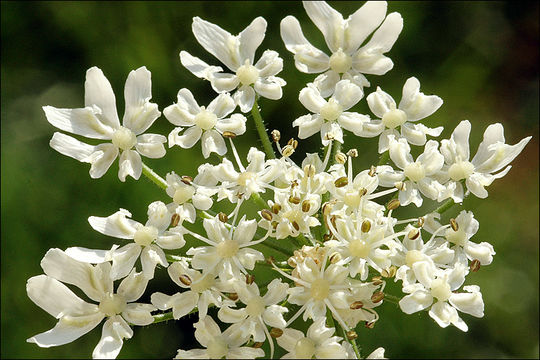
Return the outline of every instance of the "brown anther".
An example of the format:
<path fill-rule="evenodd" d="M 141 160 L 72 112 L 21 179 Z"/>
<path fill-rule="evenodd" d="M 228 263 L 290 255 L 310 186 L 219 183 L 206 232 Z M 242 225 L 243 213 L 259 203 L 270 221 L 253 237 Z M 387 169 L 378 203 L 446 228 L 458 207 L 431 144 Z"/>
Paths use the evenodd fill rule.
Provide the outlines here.
<path fill-rule="evenodd" d="M 370 231 L 371 227 L 371 222 L 367 219 L 363 221 L 361 225 L 361 231 L 364 233 L 368 233 Z"/>
<path fill-rule="evenodd" d="M 279 142 L 280 140 L 281 135 L 279 131 L 275 129 L 276 130 L 272 130 L 271 135 L 273 141 L 275 142 Z"/>
<path fill-rule="evenodd" d="M 304 200 L 302 203 L 302 204 L 301 208 L 303 212 L 308 212 L 310 210 L 311 206 L 311 202 L 308 200 Z"/>
<path fill-rule="evenodd" d="M 181 281 L 184 285 L 189 286 L 192 284 L 192 281 L 188 275 L 183 274 L 179 276 L 180 283 Z"/>
<path fill-rule="evenodd" d="M 287 264 L 293 268 L 297 266 L 297 263 L 295 258 L 294 257 L 290 257 L 287 261 Z"/>
<path fill-rule="evenodd" d="M 270 333 L 270 336 L 274 338 L 278 338 L 283 335 L 283 330 L 278 328 L 275 328 L 275 327 L 271 329 L 269 333 Z"/>
<path fill-rule="evenodd" d="M 329 259 L 330 263 L 334 264 L 338 262 L 342 259 L 341 255 L 338 253 L 336 252 L 332 254 Z"/>
<path fill-rule="evenodd" d="M 368 171 L 368 175 L 372 177 L 376 176 L 376 172 L 377 168 L 376 167 L 372 165 L 370 168 L 369 173 Z"/>
<path fill-rule="evenodd" d="M 359 309 L 363 307 L 364 305 L 362 301 L 356 301 L 354 302 L 350 305 L 350 309 L 353 310 Z"/>
<path fill-rule="evenodd" d="M 470 267 L 470 271 L 472 272 L 476 272 L 480 269 L 481 265 L 480 260 L 476 259 L 475 259 L 471 262 Z"/>
<path fill-rule="evenodd" d="M 396 188 L 400 191 L 404 191 L 406 190 L 405 183 L 401 181 L 397 181 L 399 182 L 394 183 L 395 188 Z"/>
<path fill-rule="evenodd" d="M 263 342 L 256 342 L 251 346 L 254 348 L 261 348 L 263 346 Z"/>
<path fill-rule="evenodd" d="M 221 222 L 226 223 L 228 220 L 228 216 L 224 212 L 220 212 L 219 214 L 218 212 L 218 218 Z"/>
<path fill-rule="evenodd" d="M 185 184 L 189 185 L 193 182 L 193 178 L 190 176 L 185 175 L 181 177 L 181 181 Z"/>
<path fill-rule="evenodd" d="M 332 225 L 335 228 L 333 229 L 337 228 L 336 223 L 336 219 L 338 218 L 334 215 L 333 214 L 330 218 L 330 221 Z"/>
<path fill-rule="evenodd" d="M 347 158 L 345 154 L 341 152 L 339 152 L 335 154 L 335 161 L 340 164 L 345 164 Z"/>
<path fill-rule="evenodd" d="M 381 276 L 374 276 L 372 279 L 372 284 L 374 285 L 378 285 L 382 284 L 382 280 Z"/>
<path fill-rule="evenodd" d="M 228 293 L 227 297 L 231 300 L 233 301 L 237 301 L 238 299 L 239 298 L 237 293 Z"/>
<path fill-rule="evenodd" d="M 353 330 L 348 330 L 350 331 L 347 331 L 346 335 L 349 340 L 353 340 L 357 338 L 358 337 L 357 333 Z"/>
<path fill-rule="evenodd" d="M 292 146 L 294 150 L 296 149 L 298 145 L 298 141 L 296 139 L 292 138 L 288 141 L 287 145 L 288 145 Z"/>
<path fill-rule="evenodd" d="M 380 291 L 373 293 L 373 295 L 371 297 L 371 301 L 375 303 L 382 301 L 384 298 L 384 293 Z"/>
<path fill-rule="evenodd" d="M 178 225 L 180 221 L 180 215 L 176 213 L 172 215 L 171 220 L 170 227 L 174 227 Z"/>
<path fill-rule="evenodd" d="M 279 204 L 275 203 L 274 205 L 273 203 L 271 210 L 274 214 L 278 214 L 281 209 L 281 206 Z"/>
<path fill-rule="evenodd" d="M 333 207 L 333 204 L 328 202 L 327 202 L 323 204 L 322 209 L 323 214 L 325 217 L 329 215 Z"/>
<path fill-rule="evenodd" d="M 266 220 L 271 221 L 273 217 L 272 213 L 271 211 L 267 209 L 262 209 L 260 213 L 261 217 L 265 219 Z"/>
<path fill-rule="evenodd" d="M 296 231 L 299 231 L 300 227 L 298 223 L 296 221 L 292 221 L 291 223 L 293 227 Z"/>
<path fill-rule="evenodd" d="M 337 179 L 336 179 L 334 183 L 335 187 L 340 188 L 346 186 L 348 183 L 348 178 L 345 176 L 344 176 Z"/>
<path fill-rule="evenodd" d="M 323 241 L 327 241 L 331 239 L 331 235 L 327 233 L 323 235 Z"/>
<path fill-rule="evenodd" d="M 282 151 L 282 155 L 285 157 L 289 157 L 293 154 L 295 150 L 292 145 L 286 145 L 283 149 Z"/>
<path fill-rule="evenodd" d="M 365 327 L 369 329 L 373 329 L 375 324 L 375 322 L 366 322 L 365 325 Z"/>
<path fill-rule="evenodd" d="M 347 153 L 347 155 L 353 158 L 359 157 L 358 156 L 358 150 L 353 148 L 354 149 L 350 149 Z"/>
<path fill-rule="evenodd" d="M 293 180 L 291 183 L 290 187 L 292 188 L 290 189 L 297 187 L 299 184 L 297 180 Z"/>
<path fill-rule="evenodd" d="M 265 261 L 269 264 L 271 265 L 272 264 L 275 262 L 275 258 L 273 256 L 269 256 Z"/>
<path fill-rule="evenodd" d="M 450 224 L 453 231 L 457 232 L 459 228 L 458 224 L 454 218 L 451 218 L 450 220 Z"/>
<path fill-rule="evenodd" d="M 418 228 L 415 228 L 411 229 L 407 235 L 407 236 L 410 240 L 414 240 L 418 238 L 420 235 L 420 230 Z"/>
<path fill-rule="evenodd" d="M 230 131 L 224 131 L 222 135 L 224 136 L 222 137 L 234 139 L 236 136 L 236 134 Z"/>
<path fill-rule="evenodd" d="M 298 197 L 297 196 L 293 196 L 291 195 L 288 200 L 290 203 L 295 204 L 299 204 L 301 201 L 302 200 Z"/>
<path fill-rule="evenodd" d="M 305 166 L 303 170 L 304 170 L 304 176 L 311 177 L 315 175 L 316 171 L 315 166 L 311 164 L 309 164 Z"/>
<path fill-rule="evenodd" d="M 255 278 L 255 276 L 250 274 L 246 274 L 245 277 L 246 284 L 250 285 L 251 284 L 254 282 Z"/>
<path fill-rule="evenodd" d="M 419 217 L 417 221 L 417 227 L 423 227 L 424 223 L 425 223 L 425 219 L 423 217 Z"/>
<path fill-rule="evenodd" d="M 273 229 L 275 230 L 279 224 L 277 221 L 272 221 L 271 224 Z"/>
<path fill-rule="evenodd" d="M 382 277 L 389 278 L 391 278 L 395 276 L 397 269 L 394 265 L 392 265 L 387 269 L 383 269 L 381 273 Z"/>
<path fill-rule="evenodd" d="M 392 210 L 397 209 L 400 205 L 400 201 L 397 199 L 393 199 L 389 201 L 386 206 L 388 210 Z"/>

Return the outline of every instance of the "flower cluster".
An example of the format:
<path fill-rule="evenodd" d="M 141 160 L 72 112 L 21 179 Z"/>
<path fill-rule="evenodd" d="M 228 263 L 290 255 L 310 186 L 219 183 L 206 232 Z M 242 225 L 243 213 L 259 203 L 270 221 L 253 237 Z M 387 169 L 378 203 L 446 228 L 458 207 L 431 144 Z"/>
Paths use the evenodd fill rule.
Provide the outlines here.
<path fill-rule="evenodd" d="M 145 133 L 162 114 L 151 100 L 151 74 L 144 66 L 130 73 L 124 87 L 126 109 L 120 126 L 112 88 L 100 69 L 93 67 L 86 74 L 84 109 L 43 108 L 48 121 L 62 131 L 111 142 L 92 146 L 63 133 L 54 133 L 50 147 L 79 161 L 91 164 L 90 177 L 99 179 L 119 156 L 119 180 L 145 175 L 163 190 L 163 200 L 148 204 L 148 219 L 133 220 L 130 211 L 121 208 L 108 217 L 90 216 L 88 222 L 95 231 L 116 239 L 110 249 L 67 248 L 49 250 L 41 262 L 44 274 L 29 278 L 26 289 L 31 300 L 59 320 L 56 326 L 27 340 L 45 348 L 72 342 L 103 323 L 102 336 L 93 353 L 93 358 L 114 358 L 119 354 L 124 340 L 133 337 L 133 328 L 198 312 L 194 335 L 201 348 L 179 349 L 176 358 L 244 358 L 273 357 L 278 346 L 284 358 L 360 358 L 356 329 L 361 325 L 372 328 L 380 317 L 378 307 L 385 301 L 395 301 L 406 315 L 425 310 L 440 327 L 452 325 L 465 332 L 468 328 L 462 314 L 483 317 L 484 302 L 478 285 L 464 285 L 467 275 L 492 262 L 495 251 L 490 243 L 473 241 L 480 225 L 471 211 L 464 210 L 443 224 L 440 215 L 467 196 L 488 197 L 486 187 L 509 171 L 511 161 L 521 152 L 531 136 L 513 145 L 506 144 L 501 123 L 489 126 L 472 160 L 469 148 L 470 121 L 461 121 L 448 139 L 437 140 L 444 128 L 431 128 L 419 122 L 435 113 L 444 102 L 439 96 L 423 94 L 416 76 L 406 79 L 399 104 L 379 87 L 365 96 L 371 76 L 386 74 L 394 65 L 388 54 L 404 27 L 400 13 L 387 14 L 387 2 L 369 1 L 346 19 L 325 2 L 303 2 L 308 16 L 324 36 L 329 52 L 320 51 L 307 41 L 295 16 L 288 16 L 281 21 L 281 36 L 299 71 L 318 75 L 299 92 L 299 101 L 310 113 L 291 120 L 301 140 L 320 133 L 324 153 L 308 153 L 299 165 L 290 158 L 299 143 L 293 138 L 282 147 L 279 130 L 271 131 L 272 145 L 265 131 L 257 99 L 280 100 L 285 81 L 278 77 L 284 62 L 276 51 L 267 49 L 257 61 L 254 54 L 265 38 L 267 22 L 259 16 L 237 36 L 196 16 L 191 30 L 202 47 L 217 58 L 230 72 L 181 51 L 181 64 L 196 77 L 209 81 L 217 96 L 206 106 L 200 106 L 189 89 L 179 89 L 176 103 L 163 108 L 163 115 L 174 127 L 168 136 L 168 146 L 188 149 L 200 141 L 203 157 L 220 161 L 202 163 L 195 174 L 179 175 L 172 171 L 162 178 L 143 163 L 140 157 L 163 158 L 167 136 Z M 344 150 L 346 136 L 377 138 L 380 161 L 355 172 L 358 150 L 351 148 Z M 233 140 L 246 132 L 246 112 L 251 112 L 265 151 L 252 147 L 244 158 L 237 151 Z M 173 284 L 171 289 L 151 294 L 151 303 L 137 303 L 157 271 L 167 271 Z M 412 203 L 416 209 L 428 201 L 438 205 L 412 219 L 398 219 L 399 209 Z M 260 268 L 273 271 L 273 280 L 265 284 L 255 277 Z M 401 294 L 390 294 L 384 290 L 389 280 L 401 283 Z M 364 97 L 372 114 L 362 114 L 353 110 Z M 93 303 L 82 300 L 67 285 L 78 286 Z M 377 348 L 367 358 L 384 358 L 384 348 Z M 258 207 L 258 213 L 246 211 L 246 202 Z M 211 316 L 208 309 L 216 307 L 217 319 Z M 276 256 L 270 257 L 264 252 L 271 249 Z"/>

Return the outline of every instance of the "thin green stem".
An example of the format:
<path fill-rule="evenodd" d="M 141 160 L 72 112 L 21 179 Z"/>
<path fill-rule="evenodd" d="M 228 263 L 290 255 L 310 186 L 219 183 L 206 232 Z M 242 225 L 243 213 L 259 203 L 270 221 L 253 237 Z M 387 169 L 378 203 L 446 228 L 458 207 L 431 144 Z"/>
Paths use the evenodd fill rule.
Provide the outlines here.
<path fill-rule="evenodd" d="M 258 193 L 251 193 L 251 195 L 250 199 L 251 199 L 262 209 L 268 208 L 268 206 L 267 204 Z"/>
<path fill-rule="evenodd" d="M 399 305 L 399 301 L 402 299 L 398 297 L 387 293 L 384 293 L 384 300 L 394 304 Z"/>
<path fill-rule="evenodd" d="M 256 96 L 254 104 L 251 111 L 257 131 L 262 142 L 263 148 L 269 160 L 270 159 L 274 159 L 275 155 L 265 127 L 265 125 L 259 110 L 257 98 Z"/>
<path fill-rule="evenodd" d="M 336 154 L 338 154 L 341 150 L 342 144 L 339 142 L 335 140 L 333 140 L 333 142 L 330 156 L 329 163 L 329 167 L 334 164 L 335 164 L 336 160 Z"/>
<path fill-rule="evenodd" d="M 144 163 L 142 163 L 142 173 L 156 185 L 164 190 L 166 190 L 168 186 L 167 182 L 161 177 L 157 174 L 149 167 Z"/>
<path fill-rule="evenodd" d="M 154 320 L 153 324 L 158 323 L 170 320 L 174 320 L 172 311 L 164 313 L 153 315 Z M 198 309 L 197 310 L 198 312 Z"/>
<path fill-rule="evenodd" d="M 174 262 L 179 261 L 183 259 L 183 257 L 175 255 L 167 254 L 166 253 L 166 258 L 168 262 Z"/>
<path fill-rule="evenodd" d="M 451 197 L 450 199 L 446 200 L 443 204 L 436 209 L 435 212 L 442 214 L 451 208 L 455 203 Z"/>

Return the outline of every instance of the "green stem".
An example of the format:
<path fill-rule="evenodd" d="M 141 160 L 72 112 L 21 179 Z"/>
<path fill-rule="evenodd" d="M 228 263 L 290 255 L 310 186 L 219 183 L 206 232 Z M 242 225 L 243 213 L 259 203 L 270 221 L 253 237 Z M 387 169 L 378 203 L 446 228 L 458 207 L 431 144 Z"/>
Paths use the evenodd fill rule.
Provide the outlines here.
<path fill-rule="evenodd" d="M 394 304 L 399 305 L 399 301 L 402 299 L 396 296 L 392 295 L 391 295 L 387 293 L 384 293 L 384 300 Z"/>
<path fill-rule="evenodd" d="M 179 261 L 183 259 L 183 257 L 175 255 L 167 254 L 166 253 L 166 257 L 167 261 L 172 262 L 174 262 Z"/>
<path fill-rule="evenodd" d="M 154 319 L 154 320 L 153 324 L 175 319 L 173 317 L 173 313 L 172 311 L 164 313 L 153 315 Z"/>
<path fill-rule="evenodd" d="M 442 214 L 451 208 L 455 204 L 452 198 L 451 198 L 447 200 L 444 203 L 436 209 L 435 212 Z"/>
<path fill-rule="evenodd" d="M 251 111 L 257 131 L 262 142 L 263 147 L 268 159 L 274 159 L 275 155 L 273 150 L 272 145 L 267 134 L 264 122 L 261 116 L 260 111 L 258 105 L 257 98 L 256 96 L 254 104 Z"/>
<path fill-rule="evenodd" d="M 342 144 L 339 142 L 335 140 L 333 140 L 331 152 L 329 162 L 329 167 L 335 163 L 336 162 L 335 155 L 341 151 Z"/>
<path fill-rule="evenodd" d="M 267 208 L 268 208 L 268 206 L 258 193 L 251 193 L 251 197 L 249 198 L 253 199 L 255 203 L 261 207 L 261 210 Z"/>
<path fill-rule="evenodd" d="M 157 174 L 149 167 L 144 163 L 142 163 L 142 173 L 156 185 L 164 190 L 166 190 L 168 186 L 167 182 L 161 177 Z"/>
<path fill-rule="evenodd" d="M 278 245 L 273 244 L 267 241 L 264 241 L 260 243 L 260 244 L 272 249 L 288 257 L 292 256 L 291 252 L 287 249 L 283 248 Z"/>

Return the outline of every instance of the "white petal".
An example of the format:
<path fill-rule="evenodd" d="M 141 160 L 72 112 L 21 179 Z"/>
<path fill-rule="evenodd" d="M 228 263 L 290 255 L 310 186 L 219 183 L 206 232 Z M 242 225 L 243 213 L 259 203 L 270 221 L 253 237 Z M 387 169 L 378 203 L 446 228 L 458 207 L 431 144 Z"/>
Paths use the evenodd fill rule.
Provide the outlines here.
<path fill-rule="evenodd" d="M 490 157 L 481 163 L 477 156 L 475 156 L 472 161 L 478 172 L 491 173 L 498 171 L 507 165 L 518 156 L 530 140 L 531 136 L 523 139 L 516 145 L 500 144 L 494 144 L 488 147 L 486 153 L 489 153 Z M 478 151 L 480 154 L 480 148 L 483 144 L 481 143 Z"/>
<path fill-rule="evenodd" d="M 187 89 L 180 89 L 177 95 L 177 103 L 169 106 L 164 109 L 164 114 L 167 119 L 173 124 L 179 126 L 189 126 L 194 125 L 194 118 L 201 110 L 199 106 L 194 98 L 192 93 Z"/>
<path fill-rule="evenodd" d="M 255 100 L 255 93 L 254 89 L 250 86 L 244 86 L 236 91 L 234 95 L 234 99 L 237 105 L 240 107 L 241 111 L 245 113 L 250 111 L 253 107 Z"/>
<path fill-rule="evenodd" d="M 229 33 L 220 27 L 198 17 L 193 18 L 192 30 L 195 37 L 202 46 L 230 69 L 234 71 L 241 65 L 238 61 L 242 60 L 238 58 L 238 40 Z"/>
<path fill-rule="evenodd" d="M 363 96 L 363 92 L 361 88 L 347 80 L 342 80 L 337 83 L 333 98 L 339 103 L 343 110 L 347 110 L 358 103 Z"/>
<path fill-rule="evenodd" d="M 111 250 L 105 250 L 91 249 L 80 247 L 71 247 L 66 249 L 65 253 L 71 257 L 76 260 L 93 264 L 101 263 L 112 260 L 112 251 L 119 247 L 114 244 Z"/>
<path fill-rule="evenodd" d="M 271 50 L 265 50 L 261 57 L 259 59 L 254 65 L 259 71 L 259 76 L 265 78 L 263 77 L 273 76 L 279 73 L 283 68 L 283 59 L 279 57 L 279 53 L 275 51 Z"/>
<path fill-rule="evenodd" d="M 227 92 L 231 91 L 237 88 L 240 83 L 240 81 L 237 75 L 228 73 L 216 72 L 211 75 L 209 79 L 211 83 L 212 88 L 218 93 Z"/>
<path fill-rule="evenodd" d="M 427 117 L 432 114 L 443 104 L 443 100 L 437 96 L 434 95 L 428 96 L 419 91 L 420 87 L 420 82 L 414 77 L 410 77 L 403 86 L 402 99 L 399 104 L 399 108 L 407 113 L 408 121 L 416 121 Z"/>
<path fill-rule="evenodd" d="M 319 92 L 322 97 L 326 98 L 332 95 L 335 89 L 336 85 L 340 79 L 340 74 L 330 69 L 322 74 L 319 75 L 314 79 L 313 84 Z"/>
<path fill-rule="evenodd" d="M 224 307 L 221 307 L 218 313 L 218 318 L 222 321 L 228 323 L 238 323 L 245 319 L 248 315 L 246 311 L 246 308 L 238 309 L 231 309 L 231 308 L 227 306 L 222 306 Z"/>
<path fill-rule="evenodd" d="M 401 132 L 402 136 L 406 139 L 408 143 L 419 146 L 423 146 L 427 140 L 425 133 L 420 126 L 421 124 L 410 123 L 406 123 L 401 126 Z"/>
<path fill-rule="evenodd" d="M 478 259 L 482 265 L 490 265 L 493 259 L 493 255 L 496 255 L 492 245 L 486 242 L 482 242 L 478 244 L 468 241 L 465 246 L 465 250 L 468 256 L 472 259 Z"/>
<path fill-rule="evenodd" d="M 150 102 L 151 96 L 151 73 L 143 66 L 136 70 L 130 72 L 126 81 L 124 93 L 125 97 L 125 111 L 123 119 L 123 125 L 131 130 L 137 135 L 141 134 L 147 130 L 161 114 L 156 104 Z"/>
<path fill-rule="evenodd" d="M 213 73 L 223 71 L 222 67 L 216 66 L 211 66 L 206 63 L 200 59 L 191 55 L 185 51 L 181 51 L 179 55 L 182 65 L 192 73 L 196 76 L 203 79 L 210 80 Z"/>
<path fill-rule="evenodd" d="M 215 128 L 221 133 L 228 131 L 233 133 L 236 135 L 241 135 L 245 133 L 246 129 L 246 125 L 247 118 L 240 114 L 234 114 L 229 118 L 225 119 L 221 119 L 216 123 Z"/>
<path fill-rule="evenodd" d="M 451 304 L 460 311 L 471 315 L 479 318 L 484 316 L 484 303 L 482 298 L 482 294 L 478 291 L 473 292 L 452 294 L 449 300 L 450 304 Z"/>
<path fill-rule="evenodd" d="M 92 67 L 86 71 L 85 90 L 85 107 L 91 107 L 96 104 L 102 112 L 102 115 L 100 119 L 104 124 L 109 126 L 114 129 L 118 129 L 120 125 L 117 112 L 114 93 L 109 82 L 100 69 L 96 67 Z"/>
<path fill-rule="evenodd" d="M 259 78 L 254 85 L 255 92 L 263 97 L 273 100 L 279 100 L 282 96 L 282 88 L 285 84 L 284 82 L 274 81 L 270 78 L 265 79 Z M 273 79 L 281 79 L 279 78 L 273 77 Z"/>
<path fill-rule="evenodd" d="M 167 142 L 167 138 L 165 136 L 156 134 L 144 134 L 137 137 L 137 143 L 136 148 L 137 152 L 146 157 L 151 158 L 160 158 L 165 156 L 166 152 L 165 148 L 163 144 Z"/>
<path fill-rule="evenodd" d="M 154 276 L 154 271 L 157 264 L 159 264 L 164 267 L 168 267 L 168 263 L 166 259 L 166 256 L 162 249 L 154 245 L 143 247 L 140 257 L 144 276 L 149 279 L 152 279 Z"/>
<path fill-rule="evenodd" d="M 415 291 L 415 292 L 402 298 L 399 302 L 399 305 L 402 311 L 407 314 L 411 314 L 422 310 L 430 306 L 433 302 L 433 297 L 426 291 Z"/>
<path fill-rule="evenodd" d="M 252 21 L 239 35 L 239 49 L 241 60 L 250 59 L 250 64 L 254 64 L 254 56 L 257 49 L 260 45 L 264 39 L 267 25 L 265 19 L 259 16 Z"/>
<path fill-rule="evenodd" d="M 313 22 L 319 29 L 322 33 L 329 48 L 333 53 L 339 49 L 344 47 L 344 23 L 342 15 L 325 2 L 323 1 L 305 1 L 303 4 L 307 14 Z"/>
<path fill-rule="evenodd" d="M 202 151 L 204 158 L 208 158 L 212 152 L 214 152 L 221 156 L 225 154 L 227 150 L 225 142 L 222 136 L 215 130 L 209 130 L 204 132 L 201 138 Z"/>
<path fill-rule="evenodd" d="M 284 312 L 285 314 L 289 310 L 285 307 L 277 305 L 271 305 L 266 308 L 263 314 L 263 321 L 270 326 L 282 329 L 286 327 L 286 322 L 283 317 Z"/>
<path fill-rule="evenodd" d="M 91 138 L 100 139 L 111 139 L 113 133 L 115 129 L 100 120 L 95 114 L 95 110 L 90 107 L 74 109 L 60 109 L 50 106 L 44 106 L 43 109 L 49 123 L 58 128 L 65 131 Z"/>
<path fill-rule="evenodd" d="M 233 98 L 228 94 L 220 94 L 208 105 L 207 110 L 215 114 L 218 119 L 222 119 L 229 114 L 234 111 L 236 105 Z"/>
<path fill-rule="evenodd" d="M 357 50 L 359 47 L 366 39 L 382 22 L 386 14 L 387 8 L 387 3 L 384 1 L 368 1 L 347 19 L 347 26 L 345 30 L 345 43 L 347 44 L 344 50 L 347 53 L 351 53 Z"/>
<path fill-rule="evenodd" d="M 142 161 L 140 155 L 136 151 L 132 150 L 126 150 L 128 151 L 123 151 L 120 157 L 119 171 L 118 173 L 119 179 L 124 183 L 126 176 L 130 176 L 137 180 L 139 179 L 142 172 Z"/>
<path fill-rule="evenodd" d="M 99 178 L 104 175 L 118 156 L 119 151 L 117 147 L 110 143 L 102 144 L 96 146 L 94 151 L 84 162 L 91 162 L 91 167 L 89 171 L 91 178 Z"/>
<path fill-rule="evenodd" d="M 403 27 L 403 20 L 400 14 L 395 12 L 388 15 L 382 24 L 375 32 L 368 43 L 362 49 L 375 49 L 381 53 L 385 53 L 390 50 L 397 39 Z"/>
<path fill-rule="evenodd" d="M 471 123 L 467 120 L 463 120 L 457 125 L 452 134 L 451 137 L 452 142 L 448 140 L 441 142 L 441 151 L 445 157 L 446 161 L 450 164 L 459 161 L 468 161 L 470 156 L 469 145 L 469 137 L 471 129 Z"/>
<path fill-rule="evenodd" d="M 113 318 L 109 318 L 105 323 L 103 327 L 102 336 L 100 340 L 94 349 L 92 356 L 95 359 L 113 359 L 117 357 L 123 345 L 123 338 L 130 338 L 133 336 L 133 332 L 129 326 L 121 317 L 118 316 Z"/>
<path fill-rule="evenodd" d="M 305 115 L 300 117 L 292 122 L 293 127 L 299 126 L 299 131 L 298 136 L 301 140 L 307 138 L 320 131 L 323 123 L 322 117 L 318 115 Z"/>
<path fill-rule="evenodd" d="M 86 160 L 95 152 L 95 147 L 82 142 L 72 137 L 59 132 L 55 132 L 52 138 L 49 143 L 51 147 L 62 154 L 70 157 L 82 162 L 90 162 Z"/>
<path fill-rule="evenodd" d="M 300 91 L 299 96 L 299 101 L 311 112 L 317 114 L 321 111 L 321 108 L 327 104 L 327 102 L 314 87 L 305 87 Z"/>
<path fill-rule="evenodd" d="M 129 275 L 125 278 L 122 281 L 118 287 L 117 293 L 123 296 L 126 302 L 131 302 L 135 301 L 141 297 L 145 290 L 149 280 L 150 279 L 146 278 L 142 272 L 138 273 L 135 272 L 134 268 Z"/>
<path fill-rule="evenodd" d="M 389 153 L 390 157 L 397 167 L 401 169 L 405 169 L 409 164 L 413 163 L 413 159 L 411 153 L 410 154 L 411 149 L 407 142 L 403 139 L 399 139 L 398 141 L 394 141 L 390 143 L 389 149 Z"/>
<path fill-rule="evenodd" d="M 216 338 L 221 337 L 221 331 L 219 327 L 215 322 L 210 316 L 206 316 L 197 323 L 194 324 L 195 329 L 195 337 L 198 342 L 202 345 L 206 347 Z"/>
<path fill-rule="evenodd" d="M 253 240 L 253 238 L 257 229 L 257 222 L 254 220 L 245 220 L 243 217 L 234 231 L 233 240 L 238 241 L 239 244 L 245 244 Z"/>
<path fill-rule="evenodd" d="M 260 252 L 256 250 L 249 248 L 245 247 L 245 248 L 240 249 L 237 254 L 237 256 L 244 267 L 249 270 L 253 270 L 256 261 L 262 261 L 265 259 L 264 255 Z"/>
<path fill-rule="evenodd" d="M 368 95 L 366 99 L 368 103 L 370 109 L 377 117 L 381 118 L 389 111 L 396 108 L 396 104 L 393 98 L 389 94 L 385 92 L 378 86 L 376 91 Z"/>
<path fill-rule="evenodd" d="M 143 326 L 151 324 L 154 322 L 154 319 L 150 312 L 157 310 L 153 305 L 149 304 L 135 303 L 130 303 L 132 304 L 127 304 L 126 309 L 122 313 L 122 317 L 128 322 L 139 326 Z"/>
<path fill-rule="evenodd" d="M 327 146 L 332 139 L 339 142 L 343 144 L 343 133 L 341 128 L 338 123 L 332 122 L 327 122 L 322 124 L 321 129 L 321 139 L 324 146 Z"/>
<path fill-rule="evenodd" d="M 93 229 L 105 235 L 125 239 L 133 239 L 134 234 L 140 224 L 137 222 L 125 217 L 131 217 L 131 213 L 125 209 L 121 209 L 109 217 L 99 217 L 91 216 L 88 220 Z"/>

